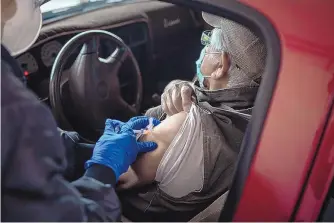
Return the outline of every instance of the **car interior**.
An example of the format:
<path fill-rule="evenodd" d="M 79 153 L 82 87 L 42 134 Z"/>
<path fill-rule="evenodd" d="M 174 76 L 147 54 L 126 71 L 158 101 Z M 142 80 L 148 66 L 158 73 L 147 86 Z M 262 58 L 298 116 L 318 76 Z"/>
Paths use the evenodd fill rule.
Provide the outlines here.
<path fill-rule="evenodd" d="M 127 120 L 136 114 L 140 114 L 149 108 L 160 104 L 160 96 L 164 88 L 170 81 L 175 79 L 192 80 L 195 75 L 195 69 L 194 62 L 197 58 L 201 49 L 200 37 L 202 32 L 205 28 L 201 13 L 171 4 L 157 1 L 136 1 L 117 5 L 113 4 L 66 18 L 44 22 L 39 38 L 29 50 L 17 58 L 27 78 L 28 85 L 42 101 L 51 106 L 49 95 L 50 73 L 56 57 L 63 46 L 74 36 L 84 31 L 91 30 L 104 30 L 119 36 L 130 49 L 139 68 L 138 72 L 131 70 L 131 62 L 126 60 L 127 65 L 122 66 L 117 74 L 121 96 L 128 105 L 134 108 L 134 113 L 125 114 L 123 109 L 115 112 L 112 117 L 122 120 Z M 81 124 L 76 123 L 76 113 L 66 109 L 72 102 L 67 93 L 68 89 L 67 79 L 69 69 L 80 52 L 81 46 L 76 46 L 72 53 L 61 66 L 62 79 L 61 86 L 63 96 L 60 100 L 63 105 L 65 116 L 68 116 L 69 121 L 56 115 L 57 120 L 63 129 L 69 129 L 74 126 L 80 128 Z M 100 43 L 99 58 L 106 58 L 117 48 L 114 42 L 102 37 Z M 136 75 L 141 75 L 141 83 L 136 83 Z M 133 93 L 134 88 L 138 91 Z"/>
<path fill-rule="evenodd" d="M 205 10 L 212 13 L 221 14 L 256 29 L 264 39 L 273 34 L 269 23 L 264 22 L 262 27 L 257 27 L 261 15 L 255 14 L 253 18 L 247 19 L 244 12 L 251 10 L 237 2 L 229 3 L 225 1 L 225 9 L 220 8 L 216 5 L 206 5 L 202 3 L 174 1 L 165 2 L 152 0 L 126 0 L 117 2 L 107 1 L 87 3 L 87 7 L 74 12 L 54 11 L 43 14 L 44 21 L 39 37 L 33 46 L 27 51 L 16 57 L 26 77 L 28 86 L 38 97 L 45 104 L 50 107 L 60 128 L 70 131 L 77 131 L 85 143 L 95 143 L 103 130 L 106 116 L 115 119 L 125 121 L 134 116 L 141 115 L 148 109 L 160 104 L 160 97 L 166 85 L 171 81 L 177 79 L 192 81 L 196 75 L 195 62 L 198 58 L 202 47 L 200 39 L 203 31 L 212 29 L 202 19 L 201 12 Z M 269 86 L 269 92 L 261 88 L 258 94 L 256 114 L 246 132 L 248 138 L 247 143 L 243 143 L 242 148 L 247 147 L 247 151 L 242 149 L 234 179 L 230 192 L 221 195 L 215 202 L 192 219 L 192 221 L 205 221 L 218 219 L 225 203 L 227 214 L 221 213 L 225 220 L 231 220 L 236 203 L 240 197 L 244 180 L 247 175 L 247 166 L 251 161 L 270 100 L 276 79 L 268 76 L 263 79 L 261 83 Z M 273 45 L 268 54 L 273 55 L 277 52 L 279 58 L 279 41 L 275 35 L 267 44 Z M 268 57 L 268 69 L 266 73 L 271 71 L 273 75 L 277 74 L 279 61 L 273 62 L 271 57 Z M 106 83 L 112 83 L 113 90 L 112 94 L 106 94 L 107 88 Z M 123 221 L 134 221 L 123 216 Z M 93 78 L 101 75 L 103 78 Z"/>

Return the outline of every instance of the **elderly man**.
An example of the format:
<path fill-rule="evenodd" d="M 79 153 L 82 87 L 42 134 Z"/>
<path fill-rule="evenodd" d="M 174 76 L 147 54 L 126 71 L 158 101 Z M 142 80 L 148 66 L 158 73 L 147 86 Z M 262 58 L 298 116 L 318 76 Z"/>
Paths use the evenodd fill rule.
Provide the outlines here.
<path fill-rule="evenodd" d="M 194 84 L 182 81 L 173 81 L 166 88 L 162 98 L 162 105 L 147 111 L 146 115 L 158 118 L 163 117 L 165 113 L 167 117 L 158 127 L 145 133 L 139 140 L 144 141 L 155 141 L 158 145 L 158 150 L 142 155 L 120 179 L 120 188 L 126 189 L 141 185 L 147 185 L 143 191 L 131 193 L 127 190 L 121 197 L 125 215 L 132 220 L 155 221 L 186 221 L 206 207 L 222 194 L 227 191 L 232 179 L 232 175 L 245 129 L 248 123 L 262 74 L 265 66 L 266 51 L 264 43 L 248 29 L 234 22 L 203 12 L 203 19 L 214 28 L 211 32 L 203 32 L 202 42 L 205 46 L 196 64 L 198 81 Z"/>

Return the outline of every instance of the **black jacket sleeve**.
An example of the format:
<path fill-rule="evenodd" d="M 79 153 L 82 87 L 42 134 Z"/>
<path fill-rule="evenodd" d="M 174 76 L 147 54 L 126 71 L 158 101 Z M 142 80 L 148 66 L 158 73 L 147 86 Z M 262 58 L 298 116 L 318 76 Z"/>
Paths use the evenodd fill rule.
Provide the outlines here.
<path fill-rule="evenodd" d="M 1 172 L 1 187 L 2 191 L 1 216 L 1 221 L 32 221 L 36 222 L 43 221 L 67 221 L 71 222 L 84 221 L 120 221 L 120 205 L 113 187 L 115 180 L 113 170 L 98 166 L 93 166 L 83 177 L 72 183 L 67 182 L 63 177 L 67 164 L 66 159 L 66 152 L 51 113 L 48 108 L 39 102 L 36 97 L 19 82 L 17 78 L 10 74 L 10 69 L 6 69 L 6 64 L 1 62 Z"/>

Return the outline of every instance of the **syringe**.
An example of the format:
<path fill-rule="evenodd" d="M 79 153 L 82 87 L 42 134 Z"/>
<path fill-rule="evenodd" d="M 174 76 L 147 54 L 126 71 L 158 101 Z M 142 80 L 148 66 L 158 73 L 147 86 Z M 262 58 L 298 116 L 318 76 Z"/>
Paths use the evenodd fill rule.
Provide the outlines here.
<path fill-rule="evenodd" d="M 136 140 L 137 140 L 143 135 L 145 130 L 149 130 L 150 131 L 152 130 L 154 126 L 153 122 L 153 118 L 150 117 L 149 120 L 149 125 L 144 129 L 137 130 L 133 130 L 136 135 Z"/>
<path fill-rule="evenodd" d="M 151 131 L 153 128 L 154 127 L 153 123 L 153 119 L 151 116 L 149 119 L 149 126 L 148 124 L 147 129 Z"/>
<path fill-rule="evenodd" d="M 145 129 L 140 129 L 142 130 L 133 130 L 133 131 L 135 134 L 139 134 L 143 133 Z"/>

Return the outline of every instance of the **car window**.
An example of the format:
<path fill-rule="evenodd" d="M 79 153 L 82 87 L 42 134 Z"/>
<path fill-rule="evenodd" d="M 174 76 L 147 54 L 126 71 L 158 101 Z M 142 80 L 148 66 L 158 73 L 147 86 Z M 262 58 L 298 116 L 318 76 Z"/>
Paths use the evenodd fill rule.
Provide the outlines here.
<path fill-rule="evenodd" d="M 107 5 L 127 1 L 125 0 L 50 0 L 41 6 L 41 10 L 43 14 L 43 21 L 51 19 L 64 17 L 83 12 L 99 8 L 104 7 Z"/>

